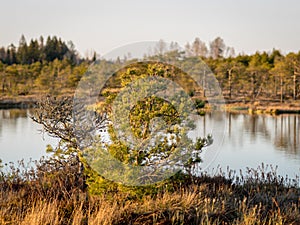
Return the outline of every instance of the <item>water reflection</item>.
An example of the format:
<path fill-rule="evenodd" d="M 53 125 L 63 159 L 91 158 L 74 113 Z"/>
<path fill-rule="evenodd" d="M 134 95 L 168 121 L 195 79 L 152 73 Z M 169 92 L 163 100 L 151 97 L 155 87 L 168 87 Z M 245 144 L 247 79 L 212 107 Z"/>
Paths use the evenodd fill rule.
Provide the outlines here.
<path fill-rule="evenodd" d="M 23 118 L 27 117 L 27 115 L 29 111 L 30 110 L 16 109 L 12 109 L 10 110 L 0 110 L 0 123 L 3 119 L 7 119 L 14 120 L 18 118 Z"/>
<path fill-rule="evenodd" d="M 261 115 L 239 115 L 234 118 L 242 117 L 243 123 L 242 129 L 241 131 L 242 133 L 246 132 L 250 134 L 253 142 L 260 136 L 269 141 L 274 145 L 274 149 L 290 154 L 299 156 L 299 145 L 300 141 L 299 139 L 300 131 L 299 127 L 300 117 L 299 115 L 282 115 L 274 117 L 275 116 Z M 236 130 L 237 124 L 231 124 L 232 117 L 232 113 L 228 113 L 229 127 L 229 132 L 230 134 L 232 127 Z"/>
<path fill-rule="evenodd" d="M 219 165 L 224 168 L 229 167 L 237 170 L 240 169 L 244 169 L 247 167 L 257 168 L 262 162 L 279 166 L 280 174 L 285 175 L 294 176 L 299 174 L 300 162 L 300 115 L 282 115 L 278 116 L 262 115 L 254 115 L 234 113 L 226 113 L 225 119 L 227 125 L 224 132 L 223 131 L 224 140 L 221 144 L 219 155 L 215 161 L 211 163 L 211 167 L 216 167 Z M 199 133 L 203 129 L 202 135 L 205 134 L 212 124 L 218 122 L 214 115 L 208 114 L 196 125 L 199 126 L 198 131 Z"/>
<path fill-rule="evenodd" d="M 58 141 L 42 133 L 41 132 L 41 126 L 33 122 L 30 117 L 30 110 L 18 109 L 14 109 L 10 110 L 6 109 L 7 110 L 0 110 L 0 158 L 6 163 L 11 161 L 16 162 L 19 160 L 23 159 L 27 162 L 29 162 L 31 157 L 33 160 L 38 159 L 45 154 L 46 144 L 56 144 Z"/>
<path fill-rule="evenodd" d="M 203 165 L 215 168 L 219 165 L 225 168 L 228 166 L 233 169 L 239 170 L 248 167 L 256 168 L 263 162 L 267 164 L 278 165 L 280 174 L 283 175 L 287 174 L 292 177 L 299 174 L 300 162 L 300 115 L 282 115 L 274 117 L 267 115 L 253 115 L 233 113 L 207 113 L 207 115 L 199 118 L 196 122 L 197 127 L 195 133 L 198 137 L 212 134 L 214 139 L 214 144 L 205 151 L 204 160 Z M 28 162 L 29 158 L 37 159 L 45 154 L 46 145 L 49 143 L 55 144 L 57 140 L 52 139 L 47 136 L 40 133 L 41 127 L 29 118 L 30 111 L 26 110 L 0 110 L 0 157 L 4 162 L 15 161 L 25 158 Z M 210 152 L 218 151 L 217 158 L 215 154 L 209 155 Z"/>
<path fill-rule="evenodd" d="M 5 110 L 0 110 L 0 137 L 3 135 L 1 135 L 3 131 L 3 126 L 7 126 L 5 125 L 9 124 L 10 129 L 15 130 L 16 130 L 17 122 L 18 119 L 21 118 L 26 118 L 28 115 L 29 110 L 15 109 L 7 110 L 9 109 Z"/>
<path fill-rule="evenodd" d="M 292 115 L 290 116 L 281 116 L 280 118 L 276 117 L 275 120 L 275 137 L 274 144 L 278 150 L 288 152 L 289 154 L 298 155 L 300 154 L 299 147 L 299 130 L 300 123 L 299 116 L 297 115 Z"/>

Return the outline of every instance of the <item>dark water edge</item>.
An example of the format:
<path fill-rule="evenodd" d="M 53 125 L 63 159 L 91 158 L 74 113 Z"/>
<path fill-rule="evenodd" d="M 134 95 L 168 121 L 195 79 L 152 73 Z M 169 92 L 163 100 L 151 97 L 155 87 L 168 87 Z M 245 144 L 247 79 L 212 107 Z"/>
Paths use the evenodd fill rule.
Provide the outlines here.
<path fill-rule="evenodd" d="M 26 109 L 35 108 L 37 104 L 37 100 L 25 100 L 21 101 L 7 100 L 4 100 L 0 101 L 0 109 Z"/>

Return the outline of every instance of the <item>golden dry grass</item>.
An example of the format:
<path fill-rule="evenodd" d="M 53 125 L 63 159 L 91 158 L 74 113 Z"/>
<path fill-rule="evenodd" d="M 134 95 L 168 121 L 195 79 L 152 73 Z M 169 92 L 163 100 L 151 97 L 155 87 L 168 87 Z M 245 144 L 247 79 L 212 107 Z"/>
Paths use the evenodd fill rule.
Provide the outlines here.
<path fill-rule="evenodd" d="M 257 224 L 300 224 L 300 189 L 296 184 L 300 180 L 290 181 L 279 177 L 273 172 L 266 172 L 265 168 L 261 168 L 261 171 L 249 169 L 246 174 L 234 179 L 231 175 L 226 179 L 221 176 L 210 177 L 204 174 L 199 177 L 181 176 L 180 179 L 168 181 L 154 191 L 155 187 L 149 187 L 147 192 L 124 189 L 112 189 L 99 195 L 91 195 L 88 189 L 83 184 L 83 179 L 75 174 L 75 167 L 66 165 L 63 170 L 53 170 L 49 173 L 44 173 L 43 169 L 50 170 L 47 163 L 36 172 L 28 171 L 27 175 L 33 172 L 35 179 L 19 175 L 16 171 L 6 175 L 2 173 L 0 177 L 0 224 L 6 224 L 59 225 L 64 224 L 77 225 L 92 224 L 90 225 L 107 224 L 189 224 L 242 224 L 246 225 Z"/>

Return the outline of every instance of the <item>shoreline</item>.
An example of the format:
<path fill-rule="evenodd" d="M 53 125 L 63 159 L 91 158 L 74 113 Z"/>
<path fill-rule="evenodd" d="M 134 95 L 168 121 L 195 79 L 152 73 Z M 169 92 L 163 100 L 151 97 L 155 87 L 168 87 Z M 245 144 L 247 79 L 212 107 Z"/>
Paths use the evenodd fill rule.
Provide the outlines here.
<path fill-rule="evenodd" d="M 36 107 L 38 102 L 44 97 L 47 96 L 46 94 L 42 93 L 38 94 L 22 96 L 13 97 L 9 96 L 1 96 L 0 99 L 0 109 L 25 109 L 34 108 Z M 71 94 L 65 94 L 63 95 L 55 95 L 56 97 L 60 97 L 62 98 L 71 96 Z"/>
<path fill-rule="evenodd" d="M 227 112 L 236 112 L 252 114 L 269 114 L 273 115 L 288 114 L 300 114 L 300 100 L 295 100 L 297 101 L 287 101 L 282 103 L 274 101 L 259 101 L 244 103 L 238 102 L 230 103 L 226 103 L 225 107 L 224 107 Z"/>
<path fill-rule="evenodd" d="M 36 105 L 38 101 L 38 99 L 37 97 L 25 96 L 23 97 L 0 97 L 0 109 L 23 109 L 34 108 Z"/>
<path fill-rule="evenodd" d="M 273 115 L 286 114 L 300 114 L 300 100 L 289 100 L 282 103 L 278 101 L 271 100 L 258 100 L 254 102 L 249 101 L 245 101 L 236 99 L 237 100 L 226 100 L 223 108 L 228 112 L 235 112 L 253 114 L 269 114 Z M 29 96 L 25 96 L 11 97 L 6 96 L 0 97 L 0 109 L 23 109 L 34 108 L 41 99 L 42 96 L 33 95 Z M 66 97 L 66 96 L 70 97 L 70 95 L 63 95 L 59 97 Z"/>

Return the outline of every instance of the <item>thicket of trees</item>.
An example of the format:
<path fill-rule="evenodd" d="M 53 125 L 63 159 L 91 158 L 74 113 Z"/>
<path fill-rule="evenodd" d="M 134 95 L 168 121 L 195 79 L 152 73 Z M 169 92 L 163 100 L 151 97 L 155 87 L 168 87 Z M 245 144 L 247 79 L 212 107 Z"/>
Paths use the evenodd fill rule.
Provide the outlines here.
<path fill-rule="evenodd" d="M 88 62 L 83 62 L 78 65 L 71 65 L 67 59 L 60 60 L 56 59 L 51 62 L 34 62 L 36 63 L 21 65 L 23 64 L 14 64 L 10 65 L 4 64 L 0 61 L 0 96 L 10 96 L 25 95 L 41 93 L 45 93 L 60 94 L 68 89 L 74 89 L 81 77 L 85 72 L 88 66 Z"/>
<path fill-rule="evenodd" d="M 240 54 L 236 56 L 233 48 L 227 46 L 222 38 L 218 37 L 209 43 L 209 47 L 197 37 L 192 43 L 187 43 L 183 51 L 176 47 L 178 43 L 171 43 L 170 47 L 166 47 L 164 51 L 160 50 L 163 54 L 165 58 L 170 58 L 170 63 L 179 60 L 183 60 L 188 65 L 198 66 L 193 64 L 197 58 L 201 57 L 210 68 L 215 75 L 219 82 L 224 96 L 228 100 L 252 101 L 257 100 L 278 101 L 283 102 L 284 100 L 293 99 L 295 100 L 300 98 L 300 51 L 297 53 L 282 54 L 280 50 L 274 49 L 270 52 L 257 52 L 251 55 Z M 160 46 L 164 46 L 162 43 Z"/>
<path fill-rule="evenodd" d="M 206 62 L 218 79 L 224 95 L 226 99 L 252 101 L 256 99 L 261 99 L 281 101 L 300 98 L 300 52 L 283 55 L 280 51 L 275 49 L 270 52 L 258 52 L 252 55 L 240 54 L 236 56 L 233 48 L 227 46 L 222 38 L 218 37 L 211 41 L 208 45 L 199 38 L 185 45 L 184 49 L 180 49 L 176 42 L 172 42 L 169 46 L 161 39 L 154 52 L 157 56 L 169 59 L 170 63 L 180 60 L 184 61 L 183 64 L 195 66 L 195 60 L 201 58 Z M 58 93 L 66 89 L 74 89 L 91 62 L 96 59 L 96 55 L 91 59 L 84 59 L 79 57 L 72 42 L 66 43 L 59 38 L 55 37 L 48 37 L 46 41 L 41 36 L 39 40 L 35 39 L 31 39 L 28 45 L 24 36 L 22 36 L 18 48 L 11 44 L 8 48 L 0 47 L 0 96 L 7 95 L 25 95 L 43 91 L 45 92 Z M 120 58 L 113 63 L 120 64 Z M 152 56 L 146 56 L 150 59 L 156 59 Z M 125 58 L 121 60 L 130 60 Z"/>
<path fill-rule="evenodd" d="M 46 42 L 42 36 L 38 39 L 31 39 L 28 44 L 23 34 L 19 42 L 19 46 L 15 47 L 12 43 L 7 48 L 3 47 L 0 48 L 0 96 L 7 95 L 26 95 L 38 92 L 49 92 L 55 94 L 70 88 L 74 88 L 86 70 L 90 62 L 96 59 L 96 52 L 92 59 L 84 59 L 79 56 L 72 41 L 66 42 L 55 36 L 52 37 L 48 36 Z"/>
<path fill-rule="evenodd" d="M 274 50 L 271 52 L 256 53 L 253 55 L 241 55 L 234 57 L 211 59 L 206 59 L 206 61 L 215 74 L 220 83 L 224 96 L 229 99 L 238 99 L 251 100 L 260 99 L 281 101 L 282 102 L 287 99 L 299 99 L 300 95 L 300 52 L 296 53 L 291 53 L 284 55 L 278 50 Z"/>
<path fill-rule="evenodd" d="M 26 39 L 24 35 L 22 35 L 19 41 L 19 47 L 14 46 L 14 44 L 10 44 L 7 48 L 3 47 L 0 48 L 0 61 L 5 64 L 9 65 L 16 64 L 31 64 L 37 62 L 41 62 L 45 61 L 50 62 L 54 61 L 56 59 L 60 60 L 67 59 L 70 64 L 80 64 L 81 60 L 78 54 L 72 41 L 65 42 L 55 36 L 48 36 L 45 41 L 43 35 L 38 39 L 32 39 L 27 43 Z"/>

